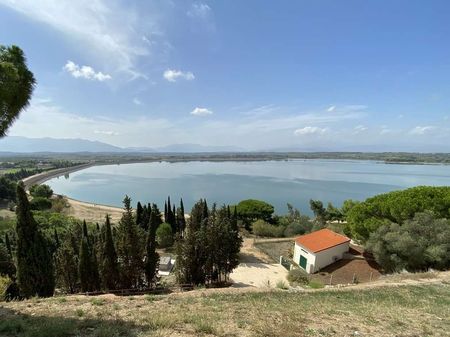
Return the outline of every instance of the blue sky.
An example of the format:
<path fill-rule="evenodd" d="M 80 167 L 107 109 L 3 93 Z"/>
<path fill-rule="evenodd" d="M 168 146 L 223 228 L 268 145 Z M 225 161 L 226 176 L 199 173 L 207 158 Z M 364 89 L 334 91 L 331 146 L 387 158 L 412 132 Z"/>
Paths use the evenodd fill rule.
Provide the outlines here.
<path fill-rule="evenodd" d="M 24 50 L 38 83 L 31 105 L 10 130 L 9 135 L 33 137 L 78 138 L 97 140 L 120 146 L 155 147 L 178 143 L 233 146 L 249 150 L 290 149 L 309 150 L 450 151 L 450 44 L 449 1 L 390 0 L 240 1 L 193 1 L 39 0 L 0 0 L 0 44 L 17 44 Z"/>

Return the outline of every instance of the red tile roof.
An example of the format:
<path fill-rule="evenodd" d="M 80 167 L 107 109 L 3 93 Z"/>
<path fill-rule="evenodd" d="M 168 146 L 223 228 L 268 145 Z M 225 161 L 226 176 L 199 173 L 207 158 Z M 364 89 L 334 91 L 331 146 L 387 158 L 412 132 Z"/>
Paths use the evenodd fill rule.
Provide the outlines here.
<path fill-rule="evenodd" d="M 301 236 L 296 239 L 296 243 L 302 246 L 311 252 L 316 253 L 326 249 L 351 241 L 348 237 L 334 232 L 328 229 L 323 229 Z"/>

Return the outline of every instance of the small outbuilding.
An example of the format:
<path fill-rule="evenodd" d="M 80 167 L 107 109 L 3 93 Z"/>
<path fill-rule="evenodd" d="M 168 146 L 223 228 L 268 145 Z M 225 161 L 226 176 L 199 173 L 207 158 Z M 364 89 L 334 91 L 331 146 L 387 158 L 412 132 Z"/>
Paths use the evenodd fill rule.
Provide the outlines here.
<path fill-rule="evenodd" d="M 294 262 L 298 263 L 298 265 L 308 273 L 314 273 L 327 266 L 341 259 L 349 250 L 350 239 L 343 235 L 337 233 L 328 229 L 322 229 L 311 233 L 300 236 L 295 240 L 294 255 Z"/>

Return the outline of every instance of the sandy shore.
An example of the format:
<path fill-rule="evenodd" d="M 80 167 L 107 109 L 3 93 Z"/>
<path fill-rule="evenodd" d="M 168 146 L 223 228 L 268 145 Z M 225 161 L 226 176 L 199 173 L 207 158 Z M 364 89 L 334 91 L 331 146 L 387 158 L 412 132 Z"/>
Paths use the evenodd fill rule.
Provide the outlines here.
<path fill-rule="evenodd" d="M 81 201 L 69 198 L 64 196 L 67 201 L 68 206 L 63 213 L 72 216 L 78 219 L 83 219 L 89 222 L 93 222 L 104 223 L 106 214 L 110 215 L 111 222 L 116 223 L 120 220 L 124 209 L 117 207 L 98 204 Z"/>

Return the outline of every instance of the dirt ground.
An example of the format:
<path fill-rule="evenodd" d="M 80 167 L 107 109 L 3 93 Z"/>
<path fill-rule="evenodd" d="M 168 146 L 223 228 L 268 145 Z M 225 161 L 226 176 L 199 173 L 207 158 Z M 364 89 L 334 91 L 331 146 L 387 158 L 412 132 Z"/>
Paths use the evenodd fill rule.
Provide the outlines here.
<path fill-rule="evenodd" d="M 65 209 L 64 213 L 79 219 L 83 219 L 89 222 L 103 222 L 106 214 L 110 214 L 111 222 L 116 224 L 120 219 L 122 215 L 123 210 L 121 208 L 91 203 L 74 200 L 75 199 L 66 198 L 69 207 Z"/>
<path fill-rule="evenodd" d="M 254 239 L 249 238 L 245 238 L 240 253 L 240 264 L 233 272 L 230 276 L 234 283 L 233 287 L 236 288 L 255 287 L 260 288 L 271 288 L 275 287 L 277 283 L 281 281 L 286 283 L 287 270 L 279 264 L 273 263 L 272 259 L 260 250 L 254 246 Z"/>
<path fill-rule="evenodd" d="M 255 263 L 241 263 L 232 273 L 230 276 L 234 283 L 231 287 L 236 288 L 255 287 L 260 288 L 275 288 L 280 281 L 287 285 L 286 277 L 288 272 L 284 267 L 279 264 Z"/>

